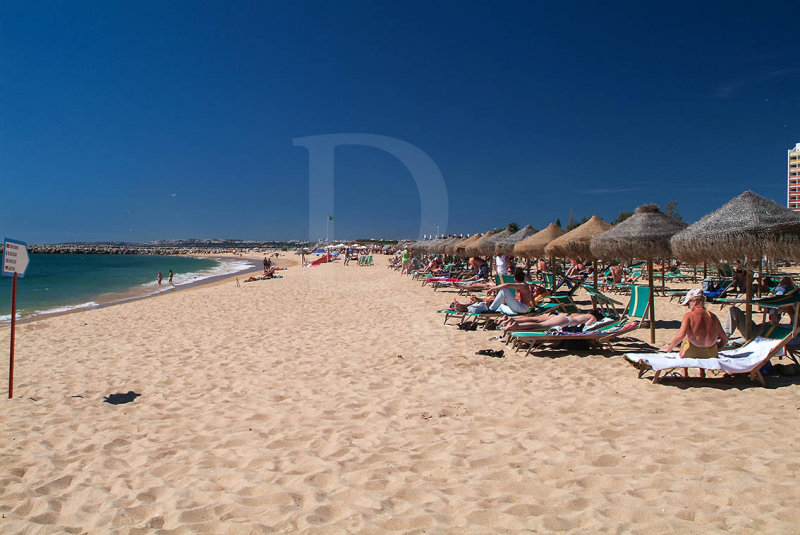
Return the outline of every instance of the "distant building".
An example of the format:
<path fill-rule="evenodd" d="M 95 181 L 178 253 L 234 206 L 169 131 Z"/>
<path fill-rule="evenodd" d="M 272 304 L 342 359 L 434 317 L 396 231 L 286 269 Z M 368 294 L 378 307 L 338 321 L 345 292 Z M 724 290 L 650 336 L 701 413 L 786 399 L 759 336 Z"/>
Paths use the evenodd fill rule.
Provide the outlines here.
<path fill-rule="evenodd" d="M 800 211 L 800 143 L 797 143 L 795 147 L 788 150 L 787 165 L 788 189 L 788 207 L 796 211 Z"/>

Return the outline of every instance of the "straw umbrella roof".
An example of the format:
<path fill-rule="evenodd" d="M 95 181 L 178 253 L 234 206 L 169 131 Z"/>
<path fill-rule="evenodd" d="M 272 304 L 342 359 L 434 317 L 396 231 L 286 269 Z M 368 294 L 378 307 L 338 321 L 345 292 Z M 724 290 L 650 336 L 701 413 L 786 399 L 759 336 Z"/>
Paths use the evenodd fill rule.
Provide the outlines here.
<path fill-rule="evenodd" d="M 457 245 L 455 249 L 455 254 L 459 256 L 472 256 L 466 249 L 471 246 L 478 241 L 488 236 L 490 236 L 495 233 L 489 229 L 487 232 L 482 235 L 479 233 L 473 236 L 474 239 L 464 241 Z"/>
<path fill-rule="evenodd" d="M 496 244 L 494 254 L 501 254 L 514 255 L 514 248 L 515 244 L 531 236 L 537 232 L 537 230 L 531 226 L 527 225 L 507 238 L 499 240 Z"/>
<path fill-rule="evenodd" d="M 463 237 L 455 236 L 451 236 L 443 239 L 432 248 L 432 252 L 444 254 L 446 251 L 447 246 L 451 245 L 463 240 Z"/>
<path fill-rule="evenodd" d="M 410 251 L 415 252 L 423 252 L 429 243 L 434 240 L 430 239 L 423 240 L 419 240 L 411 243 L 407 246 Z"/>
<path fill-rule="evenodd" d="M 616 258 L 632 258 L 645 259 L 668 258 L 673 256 L 670 244 L 670 238 L 678 232 L 686 228 L 687 224 L 661 212 L 657 204 L 646 204 L 638 207 L 632 216 L 617 225 L 611 229 L 591 239 L 590 248 L 593 256 L 608 260 Z"/>
<path fill-rule="evenodd" d="M 567 233 L 561 227 L 552 223 L 544 229 L 517 243 L 514 247 L 514 255 L 526 258 L 534 258 L 543 256 L 545 246 L 555 239 Z"/>
<path fill-rule="evenodd" d="M 605 232 L 613 226 L 611 225 L 594 214 L 587 222 L 559 237 L 550 242 L 545 248 L 545 253 L 549 256 L 556 256 L 564 258 L 577 257 L 592 260 L 596 258 L 591 254 L 590 245 L 591 239 Z"/>
<path fill-rule="evenodd" d="M 463 238 L 456 242 L 445 247 L 445 253 L 449 255 L 456 255 L 456 249 L 463 244 L 465 246 L 481 237 L 481 233 L 477 233 L 473 235 Z"/>
<path fill-rule="evenodd" d="M 501 240 L 506 239 L 513 234 L 508 228 L 484 237 L 474 242 L 467 247 L 466 251 L 469 256 L 490 256 L 494 254 L 496 243 Z"/>
<path fill-rule="evenodd" d="M 428 241 L 424 244 L 421 247 L 422 252 L 429 253 L 433 252 L 438 245 L 446 239 L 443 237 L 438 237 L 440 238 L 435 238 Z"/>
<path fill-rule="evenodd" d="M 682 260 L 693 261 L 748 258 L 759 259 L 764 254 L 783 259 L 795 259 L 800 257 L 800 215 L 785 207 L 750 191 L 746 191 L 715 211 L 707 215 L 672 238 L 671 245 L 676 256 Z"/>

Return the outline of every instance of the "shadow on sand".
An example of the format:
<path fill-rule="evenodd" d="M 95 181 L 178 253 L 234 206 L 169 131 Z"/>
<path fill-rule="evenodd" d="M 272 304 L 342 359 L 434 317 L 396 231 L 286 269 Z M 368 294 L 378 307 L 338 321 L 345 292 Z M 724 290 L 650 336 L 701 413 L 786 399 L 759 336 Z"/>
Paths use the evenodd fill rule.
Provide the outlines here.
<path fill-rule="evenodd" d="M 104 402 L 109 404 L 116 405 L 124 404 L 132 402 L 141 395 L 132 391 L 128 391 L 127 393 L 119 393 L 111 394 L 104 398 Z"/>

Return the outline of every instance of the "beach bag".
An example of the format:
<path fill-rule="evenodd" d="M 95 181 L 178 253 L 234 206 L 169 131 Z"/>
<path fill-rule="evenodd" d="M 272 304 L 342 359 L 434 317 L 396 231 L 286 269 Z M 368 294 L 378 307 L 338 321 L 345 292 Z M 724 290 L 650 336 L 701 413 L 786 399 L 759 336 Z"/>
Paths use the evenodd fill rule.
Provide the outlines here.
<path fill-rule="evenodd" d="M 462 323 L 458 325 L 459 330 L 469 331 L 473 331 L 477 330 L 478 324 L 476 321 L 468 321 Z"/>

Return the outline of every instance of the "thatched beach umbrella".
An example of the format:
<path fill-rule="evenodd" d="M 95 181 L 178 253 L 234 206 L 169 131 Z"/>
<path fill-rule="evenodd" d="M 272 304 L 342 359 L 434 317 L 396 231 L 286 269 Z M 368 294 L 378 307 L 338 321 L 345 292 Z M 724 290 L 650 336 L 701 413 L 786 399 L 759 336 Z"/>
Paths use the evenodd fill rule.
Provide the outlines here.
<path fill-rule="evenodd" d="M 514 249 L 515 255 L 523 257 L 527 259 L 545 257 L 545 248 L 548 244 L 566 233 L 561 227 L 552 222 L 548 227 L 527 238 L 516 244 Z M 555 258 L 551 258 L 551 269 L 553 273 L 553 280 L 552 285 L 554 290 L 556 285 L 555 274 Z"/>
<path fill-rule="evenodd" d="M 535 234 L 537 230 L 531 226 L 528 225 L 514 233 L 507 238 L 499 240 L 496 244 L 494 253 L 500 255 L 500 254 L 513 255 L 514 253 L 514 246 L 519 242 Z"/>
<path fill-rule="evenodd" d="M 457 241 L 445 247 L 445 254 L 453 257 L 456 253 L 456 248 L 463 244 L 467 245 L 481 236 L 480 232 L 473 235 L 461 238 Z"/>
<path fill-rule="evenodd" d="M 454 254 L 457 256 L 464 257 L 468 256 L 466 248 L 483 237 L 487 235 L 491 235 L 492 231 L 487 231 L 485 234 L 477 233 L 469 238 L 461 242 L 455 246 L 454 250 Z"/>
<path fill-rule="evenodd" d="M 474 242 L 466 249 L 467 253 L 471 256 L 491 257 L 494 253 L 495 247 L 498 241 L 506 239 L 514 233 L 509 229 L 507 228 L 503 230 L 484 237 Z"/>
<path fill-rule="evenodd" d="M 597 275 L 596 258 L 591 252 L 590 245 L 591 239 L 605 232 L 613 226 L 606 222 L 594 214 L 589 220 L 581 225 L 549 243 L 545 248 L 545 253 L 552 257 L 575 258 L 580 258 L 593 260 L 594 287 L 597 287 Z"/>
<path fill-rule="evenodd" d="M 687 224 L 661 212 L 656 204 L 647 204 L 638 207 L 632 216 L 617 225 L 613 228 L 593 238 L 590 243 L 592 255 L 609 260 L 616 258 L 635 258 L 647 260 L 648 280 L 650 291 L 649 301 L 650 333 L 651 343 L 655 343 L 655 322 L 653 280 L 653 260 L 657 258 L 665 259 L 672 257 L 670 238 L 685 228 Z"/>
<path fill-rule="evenodd" d="M 497 233 L 492 230 L 488 230 L 480 238 L 470 243 L 462 249 L 465 256 L 470 257 L 476 256 L 479 254 L 475 247 L 480 241 L 487 239 Z"/>
<path fill-rule="evenodd" d="M 519 242 L 514 246 L 513 255 L 530 259 L 545 256 L 544 249 L 550 242 L 567 233 L 561 227 L 552 223 L 544 229 Z"/>
<path fill-rule="evenodd" d="M 594 214 L 587 222 L 568 232 L 560 237 L 553 240 L 545 247 L 545 254 L 566 258 L 576 258 L 597 259 L 592 254 L 590 248 L 590 243 L 593 238 L 605 232 L 613 226 L 606 222 Z"/>
<path fill-rule="evenodd" d="M 750 336 L 750 319 L 752 315 L 752 262 L 757 259 L 760 263 L 763 254 L 777 258 L 792 259 L 800 257 L 800 215 L 789 209 L 750 191 L 746 191 L 715 211 L 707 215 L 671 238 L 672 250 L 679 259 L 690 261 L 718 261 L 722 259 L 744 259 L 746 283 L 746 339 Z"/>
<path fill-rule="evenodd" d="M 426 248 L 429 243 L 433 241 L 432 239 L 424 239 L 413 242 L 408 245 L 408 249 L 413 253 L 418 253 L 425 252 Z"/>
<path fill-rule="evenodd" d="M 445 240 L 444 236 L 443 237 L 435 238 L 422 245 L 421 249 L 424 253 L 428 254 L 432 253 L 439 244 Z"/>
<path fill-rule="evenodd" d="M 443 239 L 437 244 L 433 247 L 432 251 L 436 253 L 442 254 L 446 254 L 447 247 L 458 242 L 463 240 L 463 237 L 456 236 L 452 236 Z"/>

